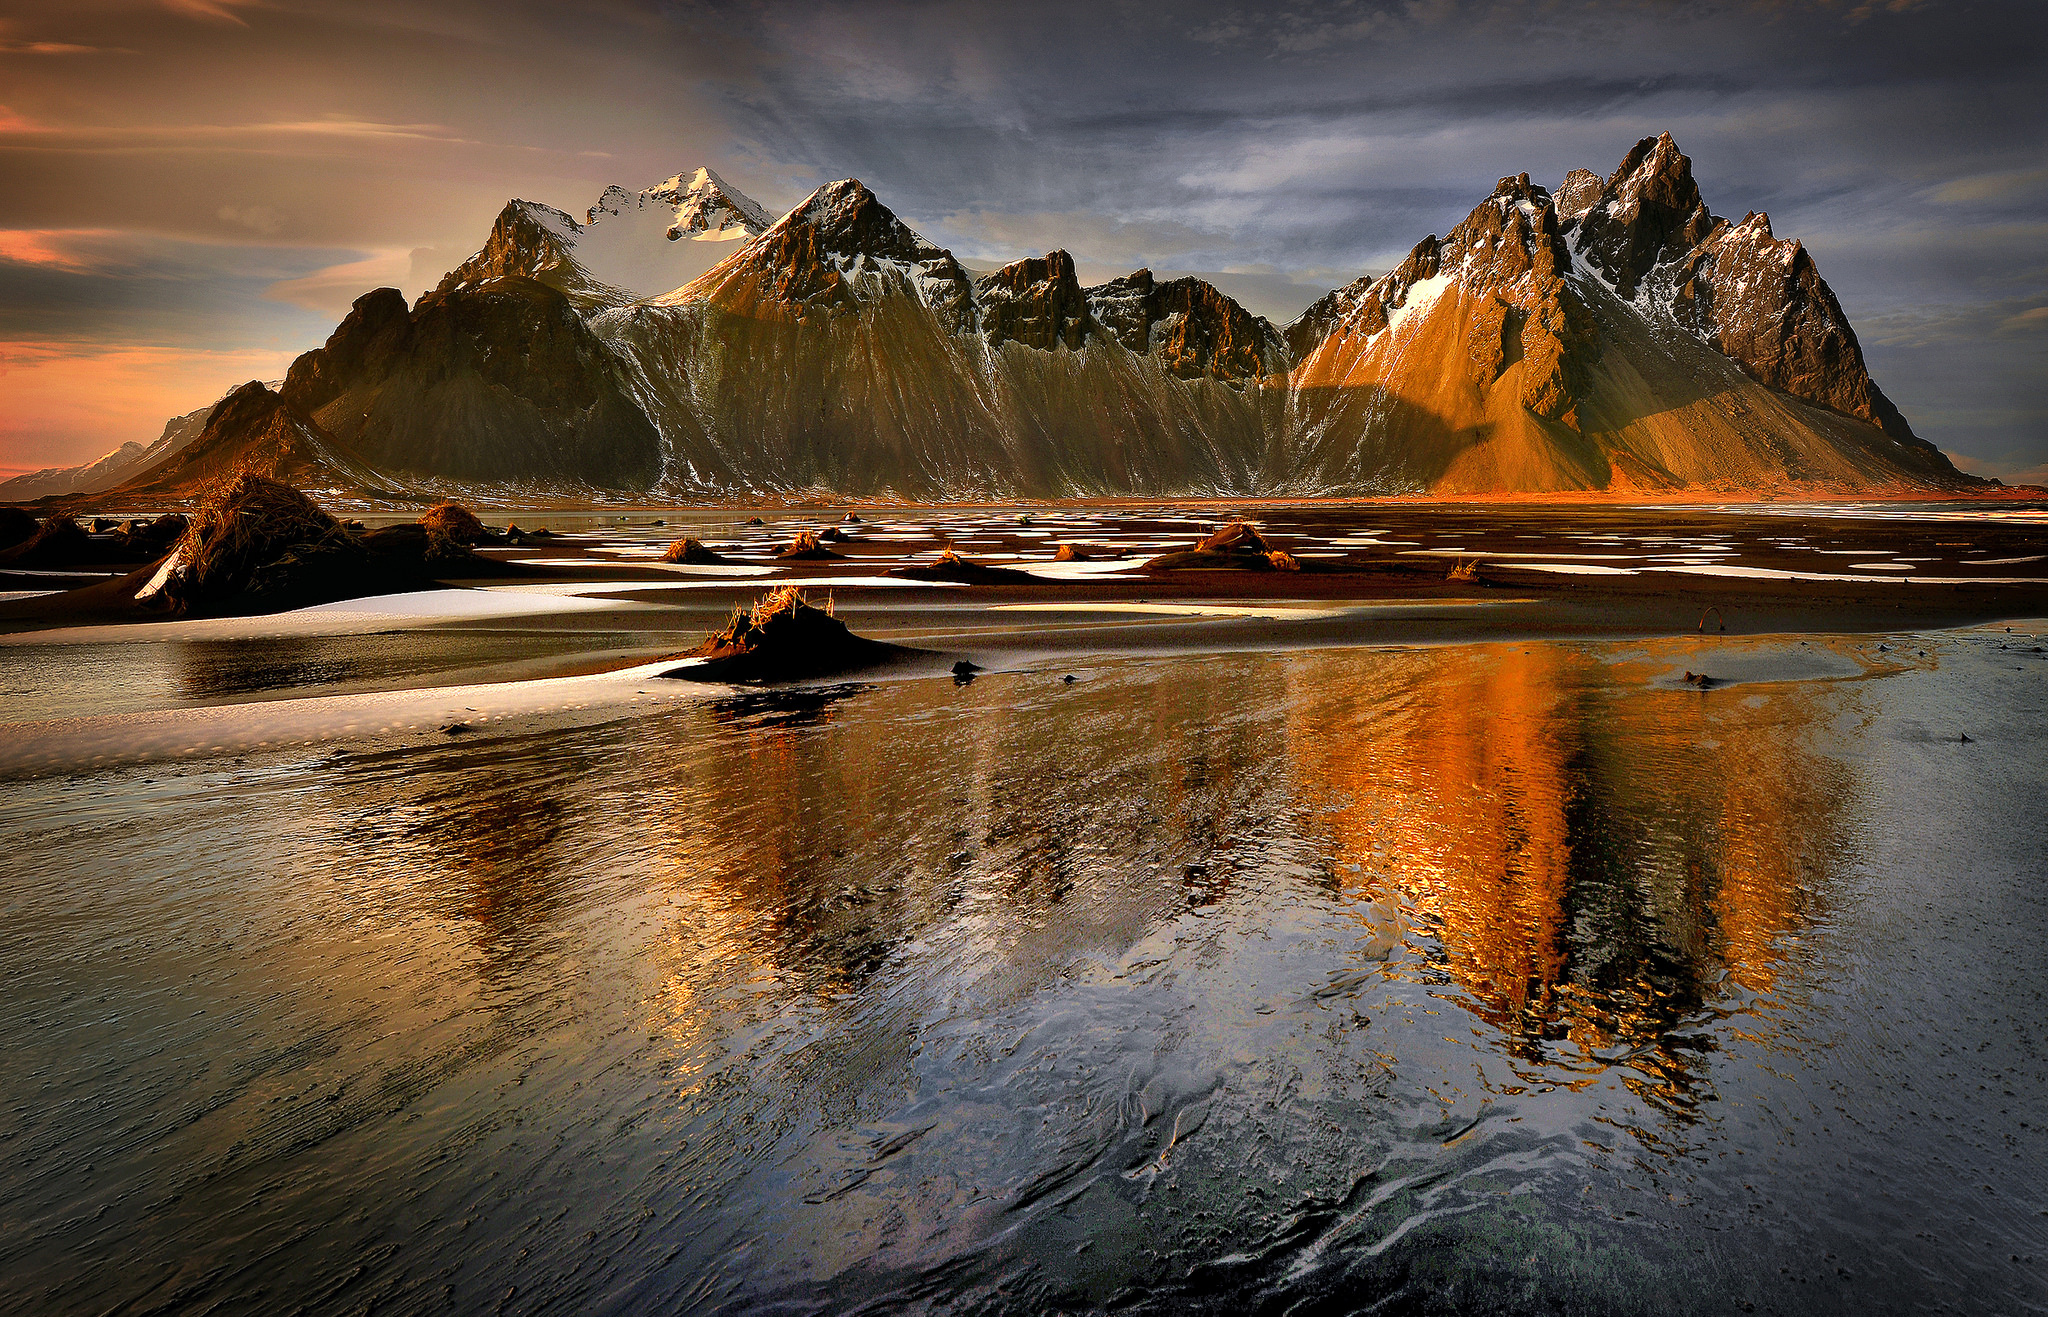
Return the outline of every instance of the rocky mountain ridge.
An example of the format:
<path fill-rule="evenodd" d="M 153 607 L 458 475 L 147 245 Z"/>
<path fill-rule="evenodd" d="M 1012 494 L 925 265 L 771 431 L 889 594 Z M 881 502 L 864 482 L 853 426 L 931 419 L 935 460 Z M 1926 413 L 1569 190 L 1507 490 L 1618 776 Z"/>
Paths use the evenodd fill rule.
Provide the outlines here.
<path fill-rule="evenodd" d="M 1283 330 L 1198 279 L 1155 280 L 1148 270 L 1084 288 L 1066 251 L 1028 258 L 976 278 L 852 179 L 827 184 L 773 223 L 706 169 L 638 193 L 608 189 L 584 225 L 532 202 L 507 205 L 482 250 L 412 308 L 392 289 L 363 297 L 326 345 L 295 363 L 280 398 L 386 484 L 531 482 L 684 498 L 812 489 L 912 497 L 1121 494 L 1302 494 L 1961 488 L 1973 484 L 1916 435 L 1870 378 L 1852 329 L 1803 246 L 1773 236 L 1767 216 L 1722 221 L 1705 207 L 1686 158 L 1667 135 L 1641 140 L 1606 179 L 1574 169 L 1554 194 L 1522 174 L 1507 178 L 1444 238 L 1427 237 L 1391 272 L 1332 291 Z M 704 245 L 722 258 L 669 290 L 635 297 L 593 262 L 629 237 L 645 250 Z"/>

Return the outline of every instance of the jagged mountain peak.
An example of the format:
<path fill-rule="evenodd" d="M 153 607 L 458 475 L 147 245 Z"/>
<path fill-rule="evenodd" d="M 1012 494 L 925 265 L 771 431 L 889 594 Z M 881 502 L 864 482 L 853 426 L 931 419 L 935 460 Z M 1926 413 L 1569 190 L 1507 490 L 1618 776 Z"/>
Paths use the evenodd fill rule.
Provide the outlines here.
<path fill-rule="evenodd" d="M 1089 304 L 1077 280 L 1074 260 L 1065 250 L 1055 250 L 1043 256 L 1019 259 L 976 281 L 976 292 L 981 330 L 991 346 L 1012 340 L 1043 351 L 1059 347 L 1078 349 L 1084 345 L 1092 326 Z"/>
<path fill-rule="evenodd" d="M 901 220 L 858 179 L 849 178 L 824 184 L 775 224 L 774 229 L 805 227 L 815 232 L 821 251 L 842 257 L 865 256 L 880 259 L 919 263 L 953 259 L 950 253 L 930 242 Z"/>
<path fill-rule="evenodd" d="M 770 228 L 773 221 L 762 207 L 705 166 L 687 175 L 679 173 L 640 194 L 655 203 L 671 204 L 675 220 L 668 233 L 671 239 L 701 234 L 723 235 L 730 229 L 741 229 L 747 237 L 756 236 Z"/>
<path fill-rule="evenodd" d="M 1577 219 L 1598 202 L 1604 184 L 1600 177 L 1588 169 L 1576 168 L 1569 171 L 1558 189 L 1553 193 L 1554 203 L 1561 219 Z"/>
<path fill-rule="evenodd" d="M 851 313 L 894 296 L 906 296 L 928 308 L 949 332 L 966 333 L 975 321 L 972 281 L 950 252 L 930 242 L 895 215 L 860 180 L 848 178 L 823 185 L 757 237 L 702 276 L 657 302 L 669 306 L 704 302 L 746 316 L 802 319 Z"/>
<path fill-rule="evenodd" d="M 607 187 L 587 213 L 585 224 L 591 227 L 645 210 L 665 211 L 670 221 L 663 235 L 672 241 L 691 237 L 716 241 L 756 236 L 770 227 L 771 220 L 758 204 L 728 184 L 706 166 L 689 173 L 680 173 L 636 193 L 615 185 Z"/>
<path fill-rule="evenodd" d="M 1634 297 L 1640 279 L 1656 265 L 1691 250 L 1704 240 L 1714 223 L 1691 172 L 1691 163 L 1667 132 L 1640 140 L 1603 184 L 1598 198 L 1578 217 L 1575 249 L 1625 299 Z"/>
<path fill-rule="evenodd" d="M 1192 275 L 1160 282 L 1147 267 L 1083 291 L 1091 318 L 1102 330 L 1132 353 L 1157 356 L 1168 373 L 1183 379 L 1209 378 L 1234 385 L 1284 373 L 1288 357 L 1285 339 L 1267 320 L 1252 314 L 1213 285 Z"/>

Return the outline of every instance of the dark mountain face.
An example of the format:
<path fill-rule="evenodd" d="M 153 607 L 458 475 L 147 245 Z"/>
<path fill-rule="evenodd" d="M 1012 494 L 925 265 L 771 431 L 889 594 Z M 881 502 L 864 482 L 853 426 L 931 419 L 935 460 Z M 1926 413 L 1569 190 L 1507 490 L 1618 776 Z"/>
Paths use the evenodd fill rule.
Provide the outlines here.
<path fill-rule="evenodd" d="M 1013 341 L 1038 350 L 1081 349 L 1094 326 L 1089 301 L 1076 280 L 1073 260 L 1066 251 L 1054 251 L 1043 257 L 1017 261 L 978 281 L 975 287 L 982 333 L 991 346 Z"/>
<path fill-rule="evenodd" d="M 619 489 L 646 489 L 659 477 L 662 459 L 659 436 L 627 391 L 611 350 L 591 332 L 564 294 L 533 279 L 510 275 L 435 291 L 408 312 L 401 295 L 387 288 L 362 297 L 326 344 L 295 361 L 284 387 L 285 399 L 326 426 L 349 450 L 377 469 L 464 481 L 579 483 Z"/>
<path fill-rule="evenodd" d="M 1626 300 L 1643 299 L 1767 386 L 1873 424 L 1890 437 L 1917 450 L 1915 462 L 1924 462 L 1933 449 L 1915 436 L 1901 414 L 1870 377 L 1853 329 L 1811 258 L 1797 241 L 1774 238 L 1768 216 L 1751 212 L 1739 225 L 1711 215 L 1701 200 L 1686 158 L 1667 134 L 1639 141 L 1577 222 L 1572 242 L 1579 257 L 1613 284 L 1615 293 Z"/>
<path fill-rule="evenodd" d="M 1808 253 L 1796 240 L 1775 240 L 1767 214 L 1752 213 L 1737 226 L 1720 219 L 1705 241 L 1678 262 L 1671 274 L 1673 312 L 1678 319 L 1762 383 L 1870 422 L 1897 439 L 1918 442 L 1901 414 L 1870 378 L 1854 331 Z"/>
<path fill-rule="evenodd" d="M 173 498 L 192 498 L 216 481 L 247 472 L 297 486 L 325 487 L 339 482 L 359 486 L 374 479 L 332 435 L 261 382 L 251 381 L 234 389 L 210 410 L 199 436 L 164 461 L 119 486 L 123 494 Z"/>
<path fill-rule="evenodd" d="M 1086 300 L 1096 321 L 1129 352 L 1159 356 L 1169 374 L 1184 379 L 1205 378 L 1228 382 L 1252 381 L 1285 372 L 1288 352 L 1283 338 L 1267 321 L 1255 316 L 1205 281 L 1188 277 L 1162 283 L 1155 281 L 1148 268 L 1086 290 Z"/>

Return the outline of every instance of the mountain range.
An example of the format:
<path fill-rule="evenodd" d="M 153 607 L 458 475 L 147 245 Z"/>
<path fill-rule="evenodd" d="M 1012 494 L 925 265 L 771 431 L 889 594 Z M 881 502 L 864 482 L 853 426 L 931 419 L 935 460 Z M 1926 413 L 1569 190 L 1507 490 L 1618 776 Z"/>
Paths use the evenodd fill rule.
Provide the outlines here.
<path fill-rule="evenodd" d="M 392 288 L 365 293 L 322 347 L 298 357 L 280 385 L 244 384 L 211 409 L 173 420 L 162 439 L 51 477 L 135 497 L 184 498 L 215 471 L 248 466 L 335 492 L 704 499 L 813 491 L 926 499 L 1022 496 L 1875 492 L 1978 488 L 1912 428 L 1870 377 L 1854 332 L 1807 250 L 1754 212 L 1733 223 L 1707 209 L 1685 157 L 1668 135 L 1642 139 L 1607 177 L 1573 169 L 1556 190 L 1508 176 L 1444 237 L 1425 237 L 1394 270 L 1335 289 L 1284 327 L 1269 323 L 1199 277 L 1157 278 L 1148 269 L 1085 287 L 1065 250 L 976 273 L 909 227 L 856 179 L 827 184 L 777 220 L 706 168 L 638 192 L 609 187 L 581 219 L 525 200 L 508 203 L 479 251 L 413 304 Z"/>

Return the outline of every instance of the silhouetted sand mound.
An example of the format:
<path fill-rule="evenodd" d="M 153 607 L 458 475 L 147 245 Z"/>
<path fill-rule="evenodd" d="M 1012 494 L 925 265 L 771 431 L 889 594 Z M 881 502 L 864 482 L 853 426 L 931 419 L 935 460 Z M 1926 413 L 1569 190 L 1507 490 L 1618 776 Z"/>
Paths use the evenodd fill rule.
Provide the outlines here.
<path fill-rule="evenodd" d="M 802 531 L 797 533 L 788 546 L 776 556 L 784 560 L 821 560 L 840 559 L 845 556 L 823 547 L 818 533 L 813 531 Z"/>
<path fill-rule="evenodd" d="M 168 552 L 189 529 L 189 519 L 181 513 L 169 512 L 152 519 L 140 517 L 120 524 L 118 535 L 119 541 L 128 558 L 140 562 L 153 561 Z"/>
<path fill-rule="evenodd" d="M 444 500 L 429 508 L 418 520 L 418 524 L 443 534 L 459 544 L 471 546 L 495 540 L 495 536 L 472 511 L 451 500 Z"/>
<path fill-rule="evenodd" d="M 69 516 L 53 515 L 34 527 L 31 536 L 0 552 L 0 567 L 43 568 L 107 567 L 155 562 L 164 555 L 187 529 L 187 520 L 182 514 L 168 513 L 154 519 L 143 518 L 122 522 L 97 517 L 90 532 Z"/>
<path fill-rule="evenodd" d="M 180 614 L 244 614 L 277 611 L 350 598 L 429 588 L 441 578 L 503 574 L 503 566 L 481 558 L 439 528 L 421 524 L 393 526 L 359 536 L 295 488 L 246 472 L 221 483 L 208 494 L 158 570 L 136 593 L 137 604 Z"/>
<path fill-rule="evenodd" d="M 692 680 L 727 682 L 801 680 L 863 669 L 922 652 L 856 636 L 826 608 L 813 607 L 795 586 L 783 586 L 761 597 L 750 607 L 736 607 L 725 629 L 690 653 L 706 661 L 669 671 L 666 676 Z"/>
<path fill-rule="evenodd" d="M 726 563 L 728 559 L 709 548 L 696 538 L 686 537 L 672 543 L 662 556 L 662 562 L 701 565 L 710 565 Z"/>
<path fill-rule="evenodd" d="M 1054 557 L 1055 562 L 1074 562 L 1101 561 L 1121 559 L 1124 555 L 1122 550 L 1070 543 L 1063 543 L 1057 547 Z"/>
<path fill-rule="evenodd" d="M 933 564 L 918 564 L 892 569 L 887 575 L 909 579 L 974 584 L 1031 583 L 1038 580 L 1025 571 L 989 566 L 971 561 L 949 548 Z"/>
<path fill-rule="evenodd" d="M 0 564 L 23 567 L 51 567 L 84 564 L 98 559 L 97 547 L 85 529 L 71 517 L 53 514 L 37 526 L 29 537 L 0 553 Z"/>
<path fill-rule="evenodd" d="M 0 552 L 30 540 L 37 532 L 38 524 L 33 515 L 23 509 L 15 507 L 0 507 Z"/>
<path fill-rule="evenodd" d="M 1271 545 L 1248 523 L 1239 521 L 1228 524 L 1200 541 L 1193 550 L 1166 554 L 1152 559 L 1145 564 L 1146 571 L 1194 569 L 1225 569 L 1263 571 L 1301 571 L 1303 565 L 1290 554 Z"/>

